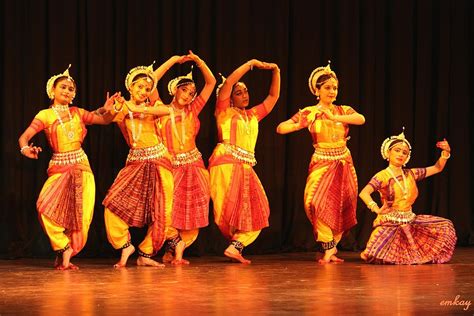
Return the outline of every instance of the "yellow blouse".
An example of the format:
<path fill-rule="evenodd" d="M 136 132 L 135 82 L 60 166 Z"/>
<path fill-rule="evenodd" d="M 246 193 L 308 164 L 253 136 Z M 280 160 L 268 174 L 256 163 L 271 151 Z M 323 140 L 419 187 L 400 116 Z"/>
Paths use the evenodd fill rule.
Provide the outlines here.
<path fill-rule="evenodd" d="M 175 154 L 188 152 L 197 147 L 196 146 L 195 140 L 200 128 L 200 123 L 198 116 L 205 104 L 205 102 L 199 95 L 193 102 L 184 108 L 182 112 L 174 111 L 174 123 L 172 117 L 169 115 L 161 117 L 157 122 L 158 128 L 160 130 L 160 134 L 170 153 Z"/>
<path fill-rule="evenodd" d="M 63 124 L 60 123 L 55 112 L 51 108 L 40 111 L 35 117 L 31 125 L 36 131 L 44 130 L 50 145 L 54 152 L 66 152 L 80 149 L 84 138 L 87 132 L 84 124 L 92 124 L 92 118 L 93 114 L 83 109 L 71 106 L 70 111 L 72 118 L 71 122 L 67 117 L 62 119 Z"/>
<path fill-rule="evenodd" d="M 295 123 L 299 123 L 303 126 L 308 128 L 313 140 L 313 146 L 323 148 L 330 148 L 345 147 L 348 139 L 348 135 L 349 129 L 348 124 L 346 124 L 328 119 L 318 106 L 309 106 L 301 110 L 291 118 Z M 346 115 L 356 113 L 350 106 L 333 106 L 330 109 L 331 113 L 335 115 Z"/>
<path fill-rule="evenodd" d="M 425 178 L 426 174 L 426 168 L 416 168 L 412 169 L 402 169 L 405 179 L 401 175 L 397 176 L 395 180 L 390 172 L 386 169 L 379 172 L 370 180 L 369 184 L 373 187 L 375 191 L 378 191 L 381 197 L 382 203 L 387 203 L 393 210 L 400 211 L 411 211 L 411 208 L 415 201 L 418 195 L 418 191 L 416 182 Z"/>
<path fill-rule="evenodd" d="M 130 148 L 143 148 L 155 146 L 162 142 L 159 132 L 155 123 L 156 119 L 153 115 L 140 113 L 132 113 L 127 106 L 127 102 L 125 102 L 120 112 L 115 116 L 114 120 L 118 125 L 126 141 Z"/>
<path fill-rule="evenodd" d="M 233 107 L 230 107 L 230 98 L 225 100 L 217 102 L 215 115 L 217 121 L 218 137 L 220 142 L 232 144 L 244 149 L 250 152 L 254 152 L 259 130 L 259 121 L 265 117 L 268 114 L 263 103 L 253 107 L 248 110 L 239 110 Z"/>

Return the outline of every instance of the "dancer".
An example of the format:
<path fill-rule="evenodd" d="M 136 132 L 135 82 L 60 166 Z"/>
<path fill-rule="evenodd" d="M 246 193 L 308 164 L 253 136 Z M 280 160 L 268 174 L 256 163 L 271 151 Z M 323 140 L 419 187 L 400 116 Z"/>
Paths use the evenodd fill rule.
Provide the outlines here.
<path fill-rule="evenodd" d="M 361 258 L 369 263 L 398 264 L 444 263 L 449 261 L 453 254 L 457 238 L 453 225 L 450 220 L 435 216 L 427 215 L 417 215 L 412 212 L 412 206 L 418 195 L 417 182 L 442 171 L 451 155 L 451 150 L 447 140 L 437 142 L 436 146 L 442 150 L 440 157 L 434 165 L 426 168 L 415 168 L 407 169 L 403 168 L 411 157 L 411 146 L 403 133 L 386 139 L 381 146 L 382 158 L 388 161 L 388 167 L 375 175 L 360 193 L 360 197 L 371 211 L 378 215 L 373 224 L 374 229 L 367 244 L 366 248 L 361 254 Z M 375 191 L 379 192 L 383 204 L 380 208 L 370 195 Z"/>
<path fill-rule="evenodd" d="M 19 138 L 20 153 L 31 159 L 37 159 L 43 148 L 33 145 L 30 141 L 37 133 L 44 131 L 53 153 L 48 169 L 48 178 L 43 186 L 37 201 L 37 207 L 40 222 L 50 241 L 51 246 L 57 255 L 54 266 L 59 270 L 78 269 L 78 267 L 70 262 L 71 258 L 80 252 L 86 244 L 89 228 L 93 215 L 95 196 L 95 186 L 94 177 L 89 165 L 88 158 L 81 146 L 87 132 L 86 125 L 97 124 L 109 124 L 113 118 L 110 114 L 102 115 L 97 113 L 108 113 L 112 108 L 114 99 L 121 95 L 116 94 L 109 98 L 102 109 L 96 112 L 91 112 L 74 106 L 70 106 L 77 92 L 76 83 L 69 73 L 69 67 L 63 73 L 52 76 L 46 83 L 46 93 L 53 102 L 49 108 L 41 111 L 37 114 L 30 125 Z"/>
<path fill-rule="evenodd" d="M 313 231 L 318 247 L 318 251 L 325 255 L 317 261 L 321 264 L 332 262 L 340 262 L 344 261 L 336 256 L 337 250 L 336 246 L 342 237 L 343 233 L 356 224 L 357 178 L 350 151 L 346 145 L 348 139 L 349 125 L 361 125 L 365 123 L 365 117 L 358 113 L 350 106 L 334 104 L 338 93 L 339 82 L 335 73 L 329 64 L 325 67 L 318 67 L 311 74 L 309 78 L 309 90 L 317 97 L 317 104 L 300 110 L 290 119 L 279 124 L 277 132 L 284 135 L 307 127 L 312 137 L 315 151 L 311 159 L 304 195 L 304 203 L 306 213 L 313 226 Z"/>
<path fill-rule="evenodd" d="M 199 115 L 209 98 L 216 83 L 215 78 L 205 62 L 191 51 L 184 60 L 194 61 L 204 76 L 205 84 L 201 92 L 197 97 L 196 86 L 191 72 L 186 76 L 180 76 L 170 81 L 168 85 L 169 94 L 174 97 L 168 106 L 171 111 L 170 115 L 161 117 L 158 125 L 164 142 L 172 157 L 174 181 L 174 189 L 172 219 L 171 226 L 178 229 L 182 242 L 170 241 L 167 245 L 165 254 L 162 261 L 177 264 L 189 264 L 188 260 L 183 259 L 179 261 L 173 260 L 177 247 L 188 247 L 196 240 L 200 228 L 208 225 L 210 195 L 209 190 L 209 174 L 203 162 L 201 153 L 196 146 L 196 139 L 200 126 Z M 172 64 L 168 63 L 163 69 L 166 71 L 155 72 L 159 81 Z M 183 57 L 177 56 L 171 59 L 173 63 L 183 62 Z"/>
<path fill-rule="evenodd" d="M 269 204 L 264 189 L 253 168 L 256 163 L 254 152 L 258 134 L 259 121 L 271 112 L 279 97 L 280 89 L 280 70 L 276 64 L 253 59 L 239 66 L 223 83 L 217 93 L 217 101 L 215 113 L 217 124 L 219 141 L 210 159 L 210 183 L 211 197 L 213 201 L 215 221 L 223 235 L 231 241 L 223 254 L 235 261 L 247 264 L 252 262 L 242 257 L 242 250 L 256 239 L 262 229 L 269 226 L 268 218 L 270 211 Z M 272 80 L 268 95 L 263 102 L 249 109 L 249 95 L 246 85 L 239 81 L 243 75 L 254 68 L 272 70 Z"/>
<path fill-rule="evenodd" d="M 173 186 L 171 158 L 156 129 L 156 118 L 170 113 L 169 109 L 158 101 L 152 104 L 148 101 L 152 91 L 156 89 L 157 80 L 151 66 L 139 66 L 130 70 L 125 80 L 126 87 L 130 93 L 130 98 L 127 102 L 122 98 L 117 98 L 113 110 L 116 114 L 114 120 L 118 125 L 126 141 L 130 148 L 125 167 L 120 171 L 103 202 L 105 209 L 105 221 L 108 239 L 114 248 L 122 250 L 120 261 L 113 266 L 119 268 L 125 267 L 130 256 L 135 250 L 130 238 L 129 227 L 139 227 L 148 226 L 147 234 L 138 247 L 138 254 L 137 265 L 141 266 L 164 267 L 164 265 L 152 259 L 166 240 L 176 240 L 180 237 L 178 231 L 170 226 Z M 163 65 L 159 67 L 160 72 L 167 65 Z M 153 114 L 146 113 L 149 109 Z"/>

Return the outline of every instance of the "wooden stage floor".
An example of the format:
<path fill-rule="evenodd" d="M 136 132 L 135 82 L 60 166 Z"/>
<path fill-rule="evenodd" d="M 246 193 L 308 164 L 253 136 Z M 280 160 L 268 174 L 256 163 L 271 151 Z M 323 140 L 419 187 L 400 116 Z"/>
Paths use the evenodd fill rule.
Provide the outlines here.
<path fill-rule="evenodd" d="M 340 252 L 339 256 L 347 260 L 341 264 L 318 265 L 314 260 L 315 253 L 290 253 L 249 257 L 253 261 L 251 266 L 228 262 L 225 257 L 190 257 L 191 265 L 178 267 L 167 265 L 164 269 L 143 267 L 137 267 L 133 256 L 127 269 L 117 270 L 111 268 L 116 259 L 74 259 L 81 269 L 76 271 L 56 271 L 51 266 L 53 260 L 39 259 L 0 260 L 0 315 L 21 314 L 48 315 L 132 315 L 136 314 L 169 315 L 284 315 L 288 314 L 347 315 L 421 315 L 474 314 L 474 252 L 474 248 L 457 248 L 453 260 L 447 264 L 432 264 L 412 266 L 394 266 L 370 265 L 363 263 L 355 252 Z"/>

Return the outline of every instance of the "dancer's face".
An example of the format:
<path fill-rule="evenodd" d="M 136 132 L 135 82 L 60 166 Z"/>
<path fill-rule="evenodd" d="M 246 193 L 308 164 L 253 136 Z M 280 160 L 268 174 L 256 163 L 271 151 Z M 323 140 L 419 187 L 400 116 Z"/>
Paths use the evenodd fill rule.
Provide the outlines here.
<path fill-rule="evenodd" d="M 321 102 L 326 104 L 330 104 L 335 101 L 338 93 L 338 82 L 335 78 L 331 78 L 325 82 L 318 91 L 320 100 Z"/>
<path fill-rule="evenodd" d="M 403 142 L 402 142 L 395 145 L 390 149 L 389 154 L 389 163 L 395 166 L 400 167 L 404 165 L 409 155 L 410 151 L 409 147 Z"/>
<path fill-rule="evenodd" d="M 152 82 L 146 78 L 142 78 L 140 79 L 139 79 L 131 85 L 130 90 L 131 98 L 138 103 L 142 103 L 146 101 L 149 97 L 151 93 L 153 86 Z"/>
<path fill-rule="evenodd" d="M 196 89 L 194 84 L 193 83 L 189 83 L 189 84 L 182 85 L 177 88 L 175 96 L 175 99 L 178 104 L 182 106 L 186 106 L 192 102 L 196 94 Z"/>
<path fill-rule="evenodd" d="M 249 104 L 249 95 L 248 90 L 245 84 L 241 82 L 239 82 L 234 86 L 231 98 L 233 106 L 239 108 L 244 108 L 248 106 Z"/>
<path fill-rule="evenodd" d="M 67 78 L 63 78 L 58 80 L 53 88 L 54 96 L 54 100 L 56 104 L 60 104 L 65 105 L 71 103 L 74 98 L 76 93 L 76 89 L 75 85 L 73 81 Z"/>

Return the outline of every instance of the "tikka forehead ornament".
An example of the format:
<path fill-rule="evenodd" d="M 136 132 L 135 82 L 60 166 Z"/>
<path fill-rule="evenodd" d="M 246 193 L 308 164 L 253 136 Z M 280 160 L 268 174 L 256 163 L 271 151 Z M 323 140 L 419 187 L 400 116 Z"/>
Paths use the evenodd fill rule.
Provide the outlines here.
<path fill-rule="evenodd" d="M 337 78 L 337 77 L 334 71 L 333 72 L 330 66 L 331 61 L 329 59 L 328 62 L 327 66 L 323 67 L 318 67 L 312 71 L 311 75 L 309 77 L 308 81 L 308 85 L 310 90 L 313 95 L 316 95 L 316 84 L 319 78 L 323 75 L 331 75 Z"/>
<path fill-rule="evenodd" d="M 51 76 L 47 82 L 46 86 L 46 90 L 48 97 L 52 100 L 54 99 L 54 95 L 53 88 L 54 83 L 57 79 L 61 77 L 65 77 L 69 80 L 70 80 L 74 83 L 75 83 L 74 79 L 70 76 L 69 71 L 71 64 L 69 64 L 68 68 L 62 73 Z"/>
<path fill-rule="evenodd" d="M 398 135 L 391 136 L 385 139 L 381 146 L 381 154 L 383 159 L 386 160 L 389 158 L 389 152 L 392 147 L 396 144 L 401 142 L 405 143 L 408 147 L 409 149 L 409 153 L 407 158 L 405 162 L 405 165 L 410 160 L 411 156 L 411 152 L 412 148 L 410 143 L 409 142 L 405 137 L 404 131 L 406 127 L 403 127 L 403 132 Z M 394 144 L 392 144 L 396 141 L 399 141 Z"/>
<path fill-rule="evenodd" d="M 187 75 L 183 76 L 179 76 L 169 81 L 168 86 L 168 91 L 171 96 L 174 96 L 178 87 L 178 82 L 183 79 L 190 79 L 183 84 L 195 83 L 194 82 L 192 75 L 192 71 L 193 67 L 191 65 L 191 69 L 190 71 Z"/>
<path fill-rule="evenodd" d="M 142 74 L 146 76 L 146 78 L 143 78 L 148 82 L 152 83 L 152 91 L 156 88 L 157 84 L 154 73 L 153 68 L 155 61 L 150 65 L 148 66 L 138 66 L 131 69 L 128 73 L 125 79 L 125 85 L 127 90 L 130 90 L 130 86 L 134 83 L 135 83 L 134 78 L 139 75 Z"/>

